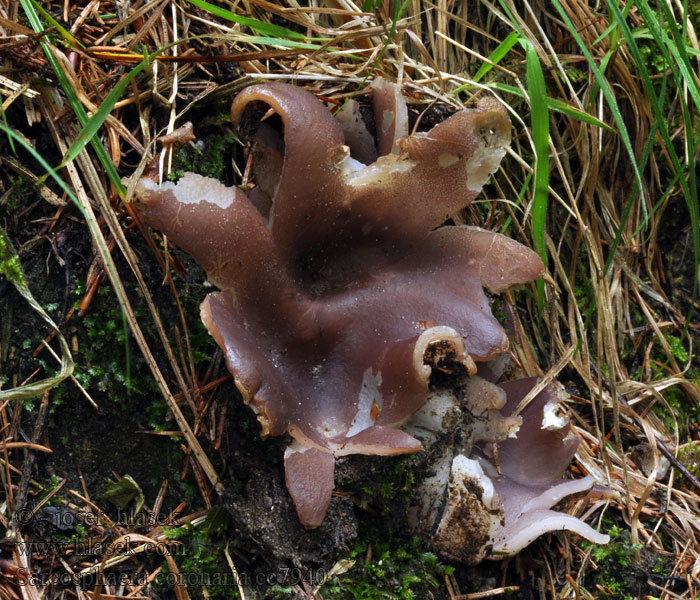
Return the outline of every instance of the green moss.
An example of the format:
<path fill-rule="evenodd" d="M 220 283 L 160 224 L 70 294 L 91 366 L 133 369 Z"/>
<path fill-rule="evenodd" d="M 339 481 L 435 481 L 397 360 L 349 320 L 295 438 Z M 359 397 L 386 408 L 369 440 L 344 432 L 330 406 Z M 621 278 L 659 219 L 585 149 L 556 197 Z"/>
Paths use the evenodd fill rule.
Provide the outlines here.
<path fill-rule="evenodd" d="M 37 503 L 39 503 L 48 496 L 58 487 L 64 482 L 56 475 L 51 475 L 42 482 L 42 489 L 37 499 Z M 65 500 L 58 495 L 54 494 L 48 502 L 47 506 L 63 506 Z"/>
<path fill-rule="evenodd" d="M 187 171 L 196 173 L 223 181 L 225 172 L 231 161 L 226 158 L 231 147 L 238 139 L 234 133 L 224 133 L 226 134 L 208 136 L 199 143 L 186 145 L 178 152 L 175 162 L 175 173 L 181 174 Z"/>
<path fill-rule="evenodd" d="M 436 556 L 425 548 L 420 539 L 416 537 L 409 544 L 393 546 L 390 542 L 374 540 L 357 544 L 350 555 L 350 560 L 356 564 L 344 574 L 333 578 L 322 587 L 322 595 L 327 600 L 383 600 L 387 599 L 410 600 L 417 598 L 428 598 L 443 586 L 444 575 L 452 572 L 453 568 L 440 563 Z M 367 562 L 368 550 L 371 544 L 371 558 Z"/>
<path fill-rule="evenodd" d="M 687 439 L 690 425 L 700 423 L 700 407 L 695 405 L 693 401 L 680 386 L 676 385 L 663 390 L 663 396 L 667 404 L 656 402 L 653 407 L 653 411 L 663 421 L 667 431 L 671 432 L 678 428 L 679 438 L 682 442 Z M 656 381 L 666 379 L 670 373 L 667 369 L 669 358 L 658 343 L 646 363 L 648 371 L 643 372 L 640 364 L 630 374 L 630 379 L 641 381 L 647 380 Z M 687 363 L 690 357 L 686 344 L 689 342 L 677 336 L 666 334 L 665 339 L 670 349 L 671 355 L 681 364 Z M 700 377 L 700 368 L 694 367 L 686 371 L 685 378 L 690 382 L 697 381 Z"/>
<path fill-rule="evenodd" d="M 176 544 L 172 553 L 178 566 L 181 576 L 185 580 L 191 599 L 212 599 L 238 597 L 237 585 L 225 555 L 225 550 L 228 544 L 228 531 L 230 524 L 230 518 L 227 511 L 221 507 L 213 507 L 209 512 L 206 520 L 201 528 L 196 529 L 189 523 L 179 528 L 163 528 L 164 534 Z M 169 576 L 170 571 L 167 562 L 163 561 L 163 577 L 155 582 L 159 591 L 172 591 L 174 576 Z"/>
<path fill-rule="evenodd" d="M 630 540 L 629 532 L 613 524 L 607 532 L 611 539 L 609 545 L 591 545 L 586 542 L 582 542 L 583 547 L 592 547 L 591 557 L 598 567 L 598 571 L 591 571 L 593 585 L 597 591 L 596 597 L 604 597 L 613 600 L 635 600 L 638 596 L 638 583 L 629 571 L 636 566 L 636 555 L 642 548 L 642 544 L 633 544 Z"/>
<path fill-rule="evenodd" d="M 0 227 L 0 272 L 11 282 L 15 285 L 23 287 L 27 286 L 22 270 L 19 258 L 4 230 Z"/>
<path fill-rule="evenodd" d="M 697 478 L 700 478 L 700 445 L 692 443 L 679 448 L 677 456 L 679 460 L 688 470 L 691 474 Z M 684 482 L 685 478 L 682 473 L 677 472 L 677 477 L 679 482 Z"/>
<path fill-rule="evenodd" d="M 649 33 L 649 36 L 645 38 L 637 40 L 639 46 L 640 52 L 650 74 L 657 75 L 664 72 L 666 68 L 666 62 L 656 43 Z"/>
<path fill-rule="evenodd" d="M 357 481 L 339 478 L 337 484 L 347 491 L 354 491 L 359 498 L 361 505 L 380 513 L 385 517 L 403 512 L 407 509 L 413 492 L 413 486 L 416 478 L 415 473 L 416 464 L 418 459 L 412 455 L 390 458 L 384 458 L 378 464 L 373 478 L 369 480 Z M 386 524 L 391 527 L 392 519 L 387 519 Z"/>
<path fill-rule="evenodd" d="M 99 391 L 113 400 L 117 406 L 124 406 L 123 397 L 133 394 L 145 395 L 155 394 L 158 390 L 145 361 L 139 353 L 131 353 L 127 358 L 125 346 L 129 333 L 124 326 L 120 305 L 115 301 L 113 289 L 105 285 L 101 287 L 80 324 L 83 329 L 82 341 L 79 352 L 75 353 L 76 366 L 74 375 L 84 388 L 91 392 Z M 82 284 L 77 284 L 73 293 L 76 306 L 82 297 Z M 134 306 L 137 317 L 146 317 L 144 309 Z"/>
<path fill-rule="evenodd" d="M 150 423 L 154 428 L 163 427 L 168 408 L 141 352 L 131 352 L 126 356 L 125 346 L 130 335 L 123 322 L 121 310 L 110 286 L 102 285 L 83 318 L 74 322 L 79 328 L 80 349 L 75 354 L 75 377 L 87 391 L 103 393 L 118 406 L 126 408 L 128 403 L 124 401 L 127 396 L 140 396 L 149 398 L 150 404 L 145 406 Z M 206 294 L 201 284 L 187 284 L 177 277 L 176 284 L 179 289 L 181 305 L 187 321 L 193 358 L 195 366 L 210 360 L 213 341 L 199 318 L 199 305 Z M 158 345 L 155 327 L 144 303 L 133 302 L 132 307 L 148 338 Z M 77 308 L 85 292 L 83 279 L 75 278 L 71 295 L 74 308 Z M 47 370 L 55 369 L 55 365 L 46 358 L 44 364 Z M 176 348 L 175 331 L 171 329 L 171 347 Z M 126 283 L 127 291 L 134 292 L 135 284 Z"/>
<path fill-rule="evenodd" d="M 24 199 L 30 196 L 34 193 L 31 183 L 24 178 L 18 175 L 9 175 L 10 188 L 7 193 L 3 196 L 3 201 L 0 205 L 0 219 L 11 218 L 16 214 L 23 204 Z"/>
<path fill-rule="evenodd" d="M 564 73 L 569 81 L 580 83 L 588 80 L 589 74 L 586 70 L 580 68 L 579 63 L 562 58 L 561 62 L 564 72 L 555 71 L 556 76 L 563 81 L 565 80 Z"/>

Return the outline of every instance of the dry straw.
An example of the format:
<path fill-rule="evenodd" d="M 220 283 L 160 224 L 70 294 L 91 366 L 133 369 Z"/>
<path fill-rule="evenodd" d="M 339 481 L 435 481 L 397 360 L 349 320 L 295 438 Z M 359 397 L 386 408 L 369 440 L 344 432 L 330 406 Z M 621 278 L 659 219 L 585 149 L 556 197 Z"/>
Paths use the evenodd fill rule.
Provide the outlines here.
<path fill-rule="evenodd" d="M 480 201 L 455 219 L 505 232 L 540 251 L 549 269 L 539 287 L 504 297 L 500 305 L 513 340 L 512 353 L 516 370 L 569 383 L 571 416 L 583 440 L 574 470 L 595 475 L 610 491 L 595 502 L 571 503 L 569 511 L 624 524 L 634 541 L 675 562 L 672 578 L 649 582 L 659 598 L 694 598 L 700 569 L 697 481 L 685 457 L 696 442 L 693 422 L 700 396 L 692 345 L 698 341 L 697 294 L 699 236 L 697 187 L 694 170 L 698 155 L 699 60 L 697 34 L 682 2 L 500 1 L 311 2 L 252 0 L 210 4 L 201 0 L 159 0 L 64 2 L 58 14 L 55 3 L 0 0 L 2 126 L 9 147 L 28 145 L 33 153 L 64 156 L 61 174 L 81 211 L 66 205 L 67 196 L 34 164 L 21 164 L 7 153 L 0 160 L 0 207 L 8 199 L 11 172 L 36 183 L 41 199 L 57 210 L 54 225 L 69 214 L 88 223 L 97 260 L 91 282 L 107 279 L 120 300 L 128 327 L 176 421 L 181 435 L 207 507 L 221 484 L 210 456 L 220 444 L 226 408 L 212 404 L 212 391 L 221 383 L 213 366 L 203 377 L 195 371 L 187 323 L 181 315 L 177 348 L 173 348 L 124 231 L 133 216 L 122 175 L 138 175 L 157 148 L 155 140 L 185 123 L 193 107 L 228 97 L 253 80 L 294 82 L 339 106 L 347 97 L 364 97 L 373 76 L 381 74 L 401 84 L 412 111 L 420 116 L 433 105 L 462 109 L 484 95 L 494 95 L 508 107 L 515 130 L 511 152 Z M 542 566 L 532 577 L 543 598 L 603 597 L 605 590 L 584 590 L 584 576 L 596 568 L 591 553 L 572 540 L 538 550 Z M 0 519 L 9 528 L 17 495 L 12 483 L 24 472 L 22 494 L 28 494 L 29 473 L 16 468 L 22 459 L 15 403 L 0 406 L 4 445 L 1 459 L 5 498 Z M 135 283 L 148 308 L 148 316 L 138 320 L 125 293 L 125 282 Z M 675 235 L 687 248 L 683 255 L 667 230 L 675 205 L 689 213 Z M 29 124 L 42 129 L 55 148 L 38 148 L 20 132 Z M 180 309 L 171 274 L 179 266 L 167 252 L 157 258 Z M 497 597 L 506 589 L 460 595 L 453 577 L 445 588 L 452 598 Z M 38 598 L 39 590 L 6 582 L 9 597 Z M 130 269 L 117 273 L 110 253 L 119 252 Z M 142 331 L 146 322 L 155 326 L 158 342 L 147 340 Z M 673 577 L 687 580 L 680 593 L 670 590 Z M 11 376 L 2 394 L 23 389 Z M 138 541 L 166 539 L 156 529 Z M 91 506 L 86 495 L 73 493 L 82 508 Z M 664 478 L 663 458 L 675 467 Z M 124 590 L 135 598 L 142 589 Z M 164 379 L 166 366 L 175 380 Z"/>

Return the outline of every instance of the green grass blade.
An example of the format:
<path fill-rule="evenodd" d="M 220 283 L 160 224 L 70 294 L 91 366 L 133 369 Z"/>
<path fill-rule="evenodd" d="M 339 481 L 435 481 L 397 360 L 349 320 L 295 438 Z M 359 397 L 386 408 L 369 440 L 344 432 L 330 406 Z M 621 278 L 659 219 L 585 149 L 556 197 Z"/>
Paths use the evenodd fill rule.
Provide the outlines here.
<path fill-rule="evenodd" d="M 670 52 L 676 60 L 677 67 L 681 73 L 684 83 L 688 86 L 688 91 L 695 102 L 696 108 L 700 109 L 700 85 L 691 65 L 687 53 L 686 48 L 685 33 L 678 30 L 678 25 L 668 6 L 664 3 L 660 3 L 660 7 L 663 12 L 666 20 L 666 24 L 672 35 L 673 40 L 669 38 L 664 28 L 660 26 L 659 31 Z M 648 7 L 646 0 L 642 2 Z M 686 29 L 685 21 L 682 29 Z"/>
<path fill-rule="evenodd" d="M 592 46 L 598 45 L 601 41 L 611 35 L 610 46 L 614 48 L 617 46 L 617 35 L 616 31 L 618 26 L 615 22 L 611 22 L 604 32 L 599 35 L 593 43 Z M 624 14 L 626 18 L 632 7 L 632 3 L 628 3 L 624 8 Z"/>
<path fill-rule="evenodd" d="M 514 31 L 507 36 L 488 57 L 488 58 L 491 63 L 486 62 L 479 69 L 472 79 L 475 82 L 479 82 L 493 67 L 492 63 L 497 64 L 503 59 L 517 42 L 520 37 L 518 33 Z M 457 93 L 457 89 L 456 91 L 452 93 Z"/>
<path fill-rule="evenodd" d="M 0 104 L 0 114 L 1 112 L 3 122 L 6 128 L 9 129 L 9 126 L 4 108 L 3 108 L 1 102 Z M 12 137 L 8 135 L 8 139 L 12 153 L 16 155 L 16 150 L 14 145 L 14 141 Z"/>
<path fill-rule="evenodd" d="M 693 243 L 694 273 L 698 273 L 700 265 L 700 212 L 694 165 L 683 166 L 671 138 L 667 121 L 662 104 L 650 76 L 640 50 L 630 28 L 619 9 L 612 0 L 607 0 L 610 11 L 614 15 L 627 42 L 628 48 L 637 66 L 652 107 L 654 122 L 657 126 L 685 198 L 689 213 Z M 683 60 L 683 54 L 679 51 L 667 53 L 663 50 L 665 33 L 647 4 L 646 0 L 642 0 L 639 4 L 640 11 L 650 30 L 666 59 L 679 89 L 683 81 L 689 83 L 679 65 L 677 71 L 671 58 Z M 682 110 L 686 132 L 686 149 L 688 156 L 694 157 L 699 144 L 694 135 L 691 112 L 683 95 L 679 93 L 679 99 Z M 698 296 L 698 280 L 696 275 L 693 282 L 692 301 Z M 687 320 L 689 323 L 693 308 L 691 300 L 690 314 Z M 691 75 L 692 83 L 696 84 L 695 78 Z M 687 180 L 683 174 L 687 173 Z M 689 91 L 692 86 L 688 84 Z M 700 108 L 700 102 L 696 107 Z"/>
<path fill-rule="evenodd" d="M 610 247 L 606 261 L 603 270 L 603 277 L 606 276 L 613 262 L 617 249 L 622 238 L 623 231 L 631 213 L 631 210 L 634 204 L 634 198 L 637 192 L 637 186 L 635 185 L 628 197 L 620 220 L 620 224 L 617 229 L 615 237 Z M 649 137 L 647 139 L 640 164 L 642 171 L 645 167 L 653 146 L 658 124 L 655 122 L 650 131 Z M 638 231 L 646 227 L 646 220 L 639 225 Z"/>
<path fill-rule="evenodd" d="M 598 119 L 591 114 L 573 107 L 561 100 L 553 98 L 547 97 L 546 102 L 549 109 L 560 113 L 564 115 L 611 132 L 616 130 L 606 123 Z"/>
<path fill-rule="evenodd" d="M 652 217 L 664 203 L 673 191 L 680 178 L 678 174 L 676 174 L 667 185 L 666 190 L 660 197 L 657 201 L 652 208 L 650 212 L 650 217 Z M 635 237 L 643 230 L 645 224 L 641 223 L 633 233 L 632 236 Z"/>
<path fill-rule="evenodd" d="M 85 127 L 89 118 L 84 107 L 78 98 L 62 68 L 47 42 L 42 41 L 41 45 L 49 63 L 55 73 L 60 84 L 81 126 Z M 122 184 L 121 179 L 104 146 L 97 136 L 93 136 L 90 141 L 97 157 L 105 171 L 110 181 L 122 198 L 126 194 L 126 189 Z M 20 0 L 21 5 L 32 28 L 38 33 L 42 33 L 44 28 L 30 0 Z"/>
<path fill-rule="evenodd" d="M 545 230 L 548 196 L 549 170 L 549 111 L 547 106 L 545 81 L 539 58 L 533 45 L 526 39 L 520 40 L 526 50 L 527 89 L 530 102 L 532 133 L 536 159 L 532 215 L 535 241 L 542 259 L 546 263 Z"/>
<path fill-rule="evenodd" d="M 88 219 L 80 202 L 71 189 L 56 172 L 35 149 L 22 138 L 9 128 L 5 127 L 4 123 L 0 123 L 0 129 L 23 146 L 54 180 L 74 204 L 83 216 L 97 243 L 101 245 L 99 231 L 93 230 L 98 227 L 94 220 Z M 105 270 L 109 272 L 112 278 L 118 278 L 116 267 L 107 248 L 103 246 L 101 246 L 102 253 L 107 258 L 104 263 Z M 125 299 L 122 295 L 120 290 L 114 287 L 121 310 L 123 327 L 126 335 L 128 331 L 125 308 L 126 304 Z M 125 358 L 127 366 L 127 384 L 129 384 L 130 378 L 130 363 L 129 336 L 125 335 Z"/>
<path fill-rule="evenodd" d="M 546 98 L 547 107 L 551 110 L 586 123 L 590 125 L 604 129 L 611 132 L 616 131 L 612 127 L 590 114 L 571 106 L 567 103 L 561 100 L 549 97 Z M 516 95 L 522 98 L 525 96 L 520 89 L 510 85 L 497 82 L 495 82 L 487 85 L 498 90 Z"/>
<path fill-rule="evenodd" d="M 573 37 L 587 61 L 602 92 L 617 126 L 619 134 L 629 158 L 634 174 L 639 193 L 642 198 L 642 204 L 645 220 L 648 220 L 641 175 L 627 129 L 613 93 L 586 45 L 583 41 L 568 15 L 561 5 L 558 0 L 552 0 L 555 7 L 568 29 L 569 34 Z"/>
<path fill-rule="evenodd" d="M 607 68 L 612 58 L 616 55 L 617 51 L 617 45 L 613 45 L 611 49 L 606 52 L 601 61 L 599 66 L 599 70 L 602 76 L 604 76 L 607 70 Z M 590 98 L 590 104 L 592 105 L 595 99 L 597 98 L 600 91 L 600 85 L 598 79 L 594 79 L 589 96 Z"/>
<path fill-rule="evenodd" d="M 545 239 L 545 235 L 549 189 L 549 111 L 546 100 L 546 89 L 543 71 L 536 51 L 530 40 L 520 39 L 526 50 L 526 62 L 527 86 L 530 103 L 532 132 L 536 161 L 533 186 L 534 190 L 532 205 L 532 225 L 536 248 L 546 268 L 548 262 Z M 537 280 L 538 302 L 541 312 L 544 305 L 544 285 L 542 280 Z"/>
<path fill-rule="evenodd" d="M 510 23 L 520 36 L 520 37 L 524 37 L 523 32 L 514 16 L 511 12 L 509 8 L 503 0 L 499 0 L 499 4 L 506 15 Z"/>
<path fill-rule="evenodd" d="M 31 0 L 33 7 L 60 33 L 62 37 L 72 45 L 85 49 L 85 45 L 76 38 L 55 19 L 35 0 Z"/>
<path fill-rule="evenodd" d="M 116 103 L 121 97 L 130 81 L 151 64 L 152 60 L 159 53 L 165 50 L 164 48 L 148 56 L 127 74 L 122 77 L 119 82 L 115 85 L 94 114 L 89 118 L 76 138 L 67 151 L 60 166 L 56 168 L 59 170 L 76 158 L 85 147 L 93 138 L 112 111 Z"/>
<path fill-rule="evenodd" d="M 296 40 L 302 40 L 306 39 L 304 35 L 289 29 L 252 18 L 238 15 L 226 9 L 202 0 L 186 0 L 190 3 L 220 18 L 246 26 L 264 36 L 278 37 Z"/>
<path fill-rule="evenodd" d="M 244 41 L 255 44 L 281 46 L 296 49 L 318 50 L 322 48 L 322 46 L 318 44 L 313 44 L 305 42 L 301 42 L 294 40 L 283 39 L 278 37 L 256 36 L 248 36 Z"/>
<path fill-rule="evenodd" d="M 19 135 L 4 123 L 0 123 L 0 129 L 4 131 L 10 138 L 19 142 L 45 170 L 50 177 L 57 183 L 66 194 L 68 198 L 72 201 L 85 218 L 85 214 L 83 208 L 72 190 L 38 152 Z"/>
<path fill-rule="evenodd" d="M 122 96 L 126 88 L 135 77 L 150 65 L 157 55 L 170 48 L 172 44 L 145 57 L 143 61 L 120 79 L 103 101 L 98 109 L 88 120 L 68 150 L 59 169 L 76 158 L 83 149 L 98 131 L 112 111 L 115 105 Z M 253 36 L 246 40 L 253 43 L 278 45 L 316 50 L 321 46 L 274 38 Z"/>
<path fill-rule="evenodd" d="M 28 286 L 21 267 L 20 260 L 4 230 L 0 225 L 0 271 L 14 286 L 19 293 L 56 335 L 61 351 L 61 366 L 58 374 L 36 382 L 5 390 L 0 391 L 0 402 L 8 402 L 18 400 L 26 400 L 34 398 L 53 388 L 67 378 L 73 373 L 74 365 L 68 344 L 55 323 L 33 296 Z"/>
<path fill-rule="evenodd" d="M 17 256 L 14 252 L 4 231 L 0 227 L 0 272 L 12 282 L 18 291 L 52 330 L 56 332 L 61 350 L 61 369 L 58 375 L 43 380 L 29 385 L 0 392 L 0 399 L 5 400 L 9 398 L 29 399 L 37 396 L 57 385 L 72 374 L 74 365 L 67 342 L 54 322 L 33 297 L 27 285 Z M 70 188 L 65 183 L 46 162 L 40 154 L 21 137 L 4 124 L 0 122 L 0 128 L 10 139 L 14 139 L 21 146 L 25 148 L 54 179 L 83 214 L 82 207 Z"/>
<path fill-rule="evenodd" d="M 510 33 L 488 57 L 491 63 L 498 64 L 507 54 L 518 40 L 520 36 L 516 31 Z M 479 69 L 470 82 L 463 84 L 450 92 L 451 95 L 455 95 L 472 86 L 472 82 L 478 82 L 493 68 L 493 64 L 486 62 Z"/>

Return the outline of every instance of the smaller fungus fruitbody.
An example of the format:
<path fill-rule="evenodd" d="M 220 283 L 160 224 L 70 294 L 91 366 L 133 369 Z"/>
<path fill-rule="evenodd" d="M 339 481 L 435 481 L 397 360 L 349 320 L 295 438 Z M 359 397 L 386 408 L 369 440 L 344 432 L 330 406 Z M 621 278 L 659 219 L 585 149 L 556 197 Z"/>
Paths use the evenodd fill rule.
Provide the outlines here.
<path fill-rule="evenodd" d="M 263 436 L 287 433 L 294 439 L 285 452 L 286 482 L 301 522 L 310 529 L 321 524 L 331 500 L 335 457 L 351 454 L 393 455 L 420 451 L 422 442 L 403 428 L 426 401 L 431 373 L 442 355 L 472 376 L 478 363 L 494 360 L 508 350 L 507 336 L 492 314 L 483 287 L 495 293 L 539 278 L 544 270 L 541 260 L 530 249 L 497 233 L 466 226 L 442 226 L 446 219 L 468 205 L 500 162 L 510 141 L 510 121 L 498 100 L 484 97 L 476 108 L 460 111 L 425 133 L 408 134 L 407 108 L 398 88 L 381 79 L 372 84 L 377 145 L 364 124 L 356 102 L 350 101 L 336 118 L 314 95 L 298 87 L 279 83 L 252 85 L 241 92 L 232 103 L 232 121 L 252 147 L 254 188 L 250 194 L 189 172 L 176 183 L 158 183 L 158 174 L 151 169 L 135 186 L 140 210 L 146 221 L 194 256 L 220 291 L 208 294 L 201 307 L 202 320 L 220 347 L 245 402 L 257 413 Z M 483 465 L 463 456 L 455 470 L 471 478 L 488 474 L 488 448 L 480 449 Z M 516 489 L 496 482 L 483 485 L 488 510 L 501 515 L 499 497 Z M 504 420 L 510 427 L 497 425 L 498 435 L 479 438 L 496 442 L 520 420 Z M 483 537 L 489 541 L 499 534 L 500 521 Z M 505 509 L 505 527 L 518 520 Z M 462 485 L 453 478 L 448 493 Z M 514 548 L 502 543 L 504 553 Z"/>

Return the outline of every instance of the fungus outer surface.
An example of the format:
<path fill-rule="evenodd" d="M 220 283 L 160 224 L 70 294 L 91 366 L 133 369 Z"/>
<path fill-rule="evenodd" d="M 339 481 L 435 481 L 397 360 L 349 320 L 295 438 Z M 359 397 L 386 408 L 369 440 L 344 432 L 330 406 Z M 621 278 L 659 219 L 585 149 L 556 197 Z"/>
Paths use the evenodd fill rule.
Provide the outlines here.
<path fill-rule="evenodd" d="M 285 454 L 286 482 L 302 524 L 314 528 L 322 522 L 331 499 L 334 457 L 352 454 L 389 455 L 416 452 L 423 448 L 419 439 L 400 428 L 425 404 L 432 367 L 425 357 L 441 353 L 471 376 L 478 362 L 494 360 L 508 349 L 508 338 L 492 314 L 483 287 L 496 293 L 537 279 L 543 272 L 542 260 L 528 248 L 497 233 L 471 227 L 442 226 L 446 219 L 469 204 L 499 163 L 510 140 L 510 124 L 506 112 L 495 99 L 483 99 L 476 108 L 460 111 L 429 131 L 407 136 L 406 105 L 397 87 L 381 81 L 373 86 L 378 157 L 368 166 L 361 162 L 375 157 L 354 106 L 341 124 L 317 98 L 301 88 L 279 83 L 252 85 L 241 92 L 232 103 L 232 120 L 251 147 L 255 187 L 249 194 L 188 172 L 176 183 L 158 184 L 158 175 L 151 169 L 135 186 L 143 219 L 193 256 L 220 290 L 209 294 L 201 305 L 201 318 L 223 352 L 238 389 L 261 423 L 263 436 L 289 433 L 294 440 Z M 350 127 L 358 129 L 360 141 L 352 144 L 362 156 L 353 156 L 343 133 Z"/>

